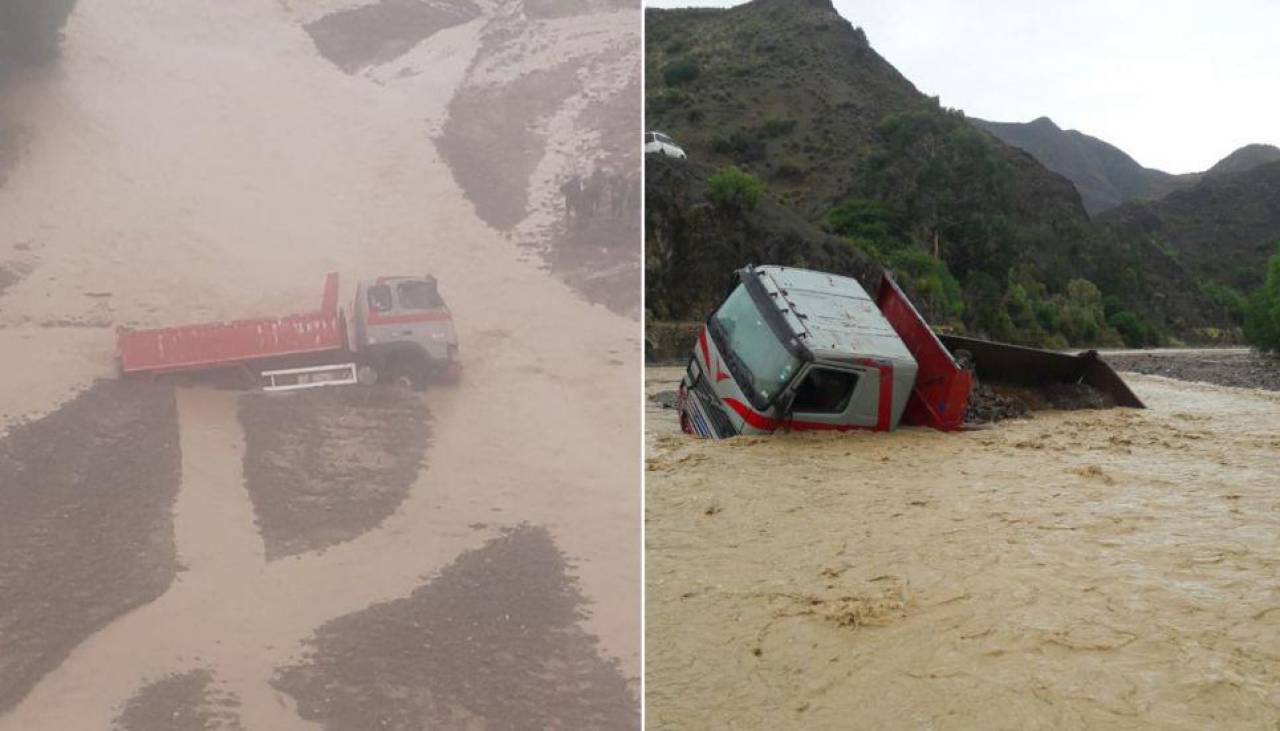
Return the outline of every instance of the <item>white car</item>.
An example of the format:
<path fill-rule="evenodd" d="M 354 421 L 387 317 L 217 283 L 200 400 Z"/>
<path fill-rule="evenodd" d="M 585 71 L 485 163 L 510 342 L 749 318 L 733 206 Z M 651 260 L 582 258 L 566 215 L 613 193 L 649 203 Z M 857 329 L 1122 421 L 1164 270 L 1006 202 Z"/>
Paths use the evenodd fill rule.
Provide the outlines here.
<path fill-rule="evenodd" d="M 655 132 L 646 133 L 644 139 L 644 154 L 659 153 L 678 159 L 686 159 L 686 153 L 668 136 L 660 132 Z"/>

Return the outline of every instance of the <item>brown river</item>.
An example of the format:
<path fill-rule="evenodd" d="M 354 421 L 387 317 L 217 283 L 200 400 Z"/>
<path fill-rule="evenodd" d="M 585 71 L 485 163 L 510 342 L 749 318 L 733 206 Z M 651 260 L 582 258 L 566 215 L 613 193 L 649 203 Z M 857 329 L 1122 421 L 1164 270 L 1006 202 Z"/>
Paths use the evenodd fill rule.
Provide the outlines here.
<path fill-rule="evenodd" d="M 910 428 L 890 434 L 802 435 L 700 442 L 679 433 L 674 412 L 649 404 L 647 432 L 647 722 L 651 728 L 1054 728 L 1275 729 L 1280 722 L 1280 393 L 1229 388 L 1129 374 L 1127 380 L 1149 409 L 1036 413 L 1034 418 L 955 435 Z M 646 387 L 651 394 L 674 388 L 680 369 L 649 368 Z"/>

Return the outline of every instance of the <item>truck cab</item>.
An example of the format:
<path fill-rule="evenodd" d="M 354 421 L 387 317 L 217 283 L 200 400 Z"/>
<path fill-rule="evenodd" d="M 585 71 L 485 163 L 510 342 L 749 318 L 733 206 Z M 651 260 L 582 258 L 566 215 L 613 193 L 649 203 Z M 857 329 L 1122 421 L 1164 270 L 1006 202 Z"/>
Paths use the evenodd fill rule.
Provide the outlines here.
<path fill-rule="evenodd" d="M 428 276 L 390 276 L 358 282 L 353 309 L 354 321 L 352 351 L 359 354 L 362 364 L 372 368 L 378 382 L 404 386 L 421 391 L 431 380 L 453 380 L 459 376 L 461 367 L 457 337 L 451 312 L 440 295 L 436 278 Z"/>
<path fill-rule="evenodd" d="M 916 379 L 918 363 L 879 308 L 855 279 L 836 275 L 781 266 L 747 267 L 737 271 L 731 290 L 701 330 L 679 390 L 678 404 L 683 431 L 703 437 L 724 438 L 740 434 L 771 433 L 783 427 L 797 431 L 868 429 L 886 431 L 898 426 Z"/>

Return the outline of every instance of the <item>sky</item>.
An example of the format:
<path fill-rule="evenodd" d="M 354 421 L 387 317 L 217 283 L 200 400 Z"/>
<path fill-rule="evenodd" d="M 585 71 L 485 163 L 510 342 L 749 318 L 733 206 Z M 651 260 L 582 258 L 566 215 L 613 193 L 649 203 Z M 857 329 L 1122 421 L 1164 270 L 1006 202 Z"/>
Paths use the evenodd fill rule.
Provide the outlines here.
<path fill-rule="evenodd" d="M 997 121 L 1025 122 L 1047 115 L 1063 129 L 1077 129 L 1119 147 L 1145 166 L 1175 173 L 1202 171 L 1244 144 L 1259 142 L 1280 146 L 1280 0 L 1150 0 L 1077 0 L 1073 2 L 1034 2 L 1019 0 L 833 0 L 839 14 L 864 29 L 873 48 L 925 93 L 971 116 Z M 733 6 L 742 0 L 644 0 L 652 7 Z"/>

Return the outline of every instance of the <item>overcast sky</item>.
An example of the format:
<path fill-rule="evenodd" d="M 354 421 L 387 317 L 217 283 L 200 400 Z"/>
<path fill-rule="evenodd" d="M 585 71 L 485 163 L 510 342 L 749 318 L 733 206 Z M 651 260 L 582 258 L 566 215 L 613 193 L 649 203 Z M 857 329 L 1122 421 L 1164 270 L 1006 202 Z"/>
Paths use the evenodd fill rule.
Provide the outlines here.
<path fill-rule="evenodd" d="M 1241 145 L 1258 141 L 1280 146 L 1280 0 L 1077 0 L 1073 2 L 1030 2 L 1019 0 L 833 0 L 838 11 L 855 25 L 863 27 L 872 46 L 924 93 L 939 96 L 943 104 L 989 120 L 1026 122 L 1047 115 L 1064 129 L 1077 129 L 1116 145 L 1144 165 L 1175 173 L 1204 170 Z M 741 0 L 644 0 L 651 7 L 736 6 Z"/>

